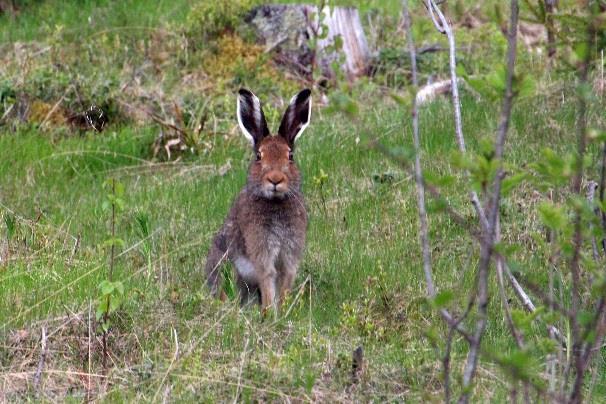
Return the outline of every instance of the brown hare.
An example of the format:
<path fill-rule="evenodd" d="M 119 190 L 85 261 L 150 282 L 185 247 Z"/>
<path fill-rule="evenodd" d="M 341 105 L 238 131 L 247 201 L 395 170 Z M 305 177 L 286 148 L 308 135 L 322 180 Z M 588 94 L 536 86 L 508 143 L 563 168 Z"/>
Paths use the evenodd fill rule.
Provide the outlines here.
<path fill-rule="evenodd" d="M 294 96 L 284 114 L 277 135 L 271 137 L 259 99 L 249 90 L 239 89 L 237 104 L 237 116 L 240 128 L 252 145 L 256 157 L 249 165 L 247 183 L 237 197 L 222 227 L 216 235 L 208 253 L 205 270 L 209 287 L 216 297 L 220 293 L 222 280 L 220 266 L 225 259 L 235 265 L 237 282 L 241 296 L 241 302 L 245 304 L 260 297 L 262 312 L 276 305 L 276 292 L 280 303 L 292 287 L 304 248 L 307 225 L 307 214 L 301 190 L 301 175 L 293 157 L 295 142 L 309 124 L 311 115 L 311 91 L 307 88 Z"/>

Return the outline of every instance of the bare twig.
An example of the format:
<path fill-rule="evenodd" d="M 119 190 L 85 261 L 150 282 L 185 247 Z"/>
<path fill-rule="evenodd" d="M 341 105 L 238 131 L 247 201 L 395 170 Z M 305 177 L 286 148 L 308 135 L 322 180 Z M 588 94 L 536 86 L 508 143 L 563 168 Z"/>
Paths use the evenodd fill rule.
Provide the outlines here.
<path fill-rule="evenodd" d="M 454 333 L 462 322 L 466 319 L 474 306 L 475 298 L 475 294 L 471 294 L 468 303 L 466 311 L 452 324 L 449 324 L 449 330 L 446 343 L 445 352 L 442 361 L 444 385 L 445 403 L 449 404 L 451 400 L 450 381 L 450 363 L 452 344 L 452 340 L 454 336 Z"/>
<path fill-rule="evenodd" d="M 116 209 L 116 203 L 112 199 L 111 208 L 111 245 L 109 267 L 108 278 L 109 282 L 113 282 L 113 274 L 115 259 L 115 231 Z M 107 344 L 107 336 L 108 332 L 107 327 L 109 315 L 111 295 L 109 293 L 106 298 L 107 300 L 107 307 L 103 315 L 104 328 L 102 337 L 103 345 L 103 367 L 106 368 L 108 353 Z M 111 178 L 111 184 L 112 188 L 111 192 L 115 197 L 116 189 L 116 183 L 114 178 Z"/>
<path fill-rule="evenodd" d="M 92 303 L 89 299 L 88 318 L 88 329 L 87 358 L 88 372 L 89 376 L 87 378 L 87 384 L 86 389 L 87 401 L 90 401 L 91 395 L 91 379 L 90 375 L 92 371 L 92 359 L 91 350 L 92 328 L 91 326 L 92 322 Z"/>
<path fill-rule="evenodd" d="M 593 209 L 596 215 L 599 215 L 599 209 L 595 208 L 594 200 L 595 196 L 595 193 L 598 188 L 598 184 L 594 181 L 589 181 L 586 185 L 586 194 L 587 200 L 590 205 Z M 599 260 L 599 254 L 597 245 L 595 237 L 593 234 L 593 225 L 590 221 L 589 226 L 589 231 L 591 239 L 592 251 L 593 257 L 596 262 Z"/>
<path fill-rule="evenodd" d="M 40 125 L 40 127 L 44 127 L 45 125 L 51 117 L 56 111 L 59 106 L 64 99 L 71 90 L 73 86 L 71 84 L 66 90 L 59 100 L 57 101 L 49 111 L 43 120 Z"/>
<path fill-rule="evenodd" d="M 35 391 L 38 391 L 39 386 L 42 372 L 44 367 L 47 354 L 47 340 L 46 327 L 43 326 L 41 332 L 41 351 L 39 360 L 33 382 Z"/>
<path fill-rule="evenodd" d="M 504 268 L 505 264 L 503 258 L 500 256 L 496 258 L 496 265 L 497 281 L 501 300 L 503 307 L 506 320 L 511 333 L 519 349 L 523 349 L 524 345 L 524 339 L 522 333 L 518 330 L 513 321 L 509 304 L 506 294 L 504 284 Z M 500 231 L 499 220 L 497 223 L 496 241 L 500 242 Z"/>
<path fill-rule="evenodd" d="M 458 80 L 456 70 L 456 48 L 455 37 L 453 32 L 451 26 L 442 12 L 436 4 L 434 0 L 427 0 L 425 5 L 428 10 L 436 28 L 440 32 L 446 35 L 449 43 L 449 60 L 451 89 L 455 124 L 455 133 L 460 153 L 466 153 L 466 146 L 463 134 L 461 112 L 461 106 L 458 88 Z M 470 199 L 480 222 L 482 230 L 486 231 L 488 227 L 487 219 L 483 208 L 476 192 L 471 190 L 469 194 Z M 436 14 L 439 21 L 436 20 Z"/>
<path fill-rule="evenodd" d="M 160 125 L 169 129 L 173 130 L 186 139 L 191 139 L 190 134 L 186 130 L 175 125 L 165 120 L 161 117 L 145 108 L 142 108 L 135 105 L 130 104 L 124 101 L 118 99 L 117 102 L 130 109 L 135 109 L 145 113 L 154 121 Z"/>
<path fill-rule="evenodd" d="M 554 57 L 556 53 L 555 34 L 554 20 L 553 16 L 556 3 L 556 0 L 545 0 L 545 25 L 547 32 L 547 44 L 548 56 L 550 60 Z"/>
<path fill-rule="evenodd" d="M 155 393 L 152 401 L 157 402 L 156 399 L 169 374 L 173 368 L 175 363 L 178 359 L 180 350 L 179 345 L 177 330 L 174 328 L 172 328 L 175 346 L 175 350 L 171 361 L 159 384 L 158 388 Z"/>
<path fill-rule="evenodd" d="M 418 111 L 415 93 L 412 100 L 412 109 L 411 113 L 412 117 L 413 134 L 413 138 L 415 153 L 415 160 L 414 164 L 415 170 L 415 182 L 416 186 L 420 232 L 420 237 L 423 259 L 423 267 L 427 289 L 429 297 L 434 297 L 436 293 L 432 275 L 430 247 L 429 243 L 427 215 L 425 203 L 425 189 L 420 158 L 420 149 L 419 130 Z M 403 0 L 402 3 L 404 15 L 404 21 L 406 29 L 407 39 L 411 62 L 412 74 L 412 82 L 414 90 L 416 93 L 418 85 L 416 59 L 416 52 L 411 27 L 411 22 L 407 0 Z"/>
<path fill-rule="evenodd" d="M 508 299 L 505 290 L 503 273 L 505 264 L 504 259 L 500 254 L 496 258 L 496 269 L 499 292 L 507 325 L 517 345 L 518 349 L 522 350 L 525 346 L 524 337 L 521 331 L 516 326 L 512 317 Z M 527 381 L 523 381 L 524 393 L 524 399 L 526 403 L 530 403 L 530 398 L 529 385 Z M 500 242 L 500 221 L 497 217 L 496 228 L 495 242 Z"/>
<path fill-rule="evenodd" d="M 16 104 L 17 103 L 12 103 L 9 108 L 6 109 L 6 110 L 0 119 L 0 123 L 9 115 L 14 108 Z"/>

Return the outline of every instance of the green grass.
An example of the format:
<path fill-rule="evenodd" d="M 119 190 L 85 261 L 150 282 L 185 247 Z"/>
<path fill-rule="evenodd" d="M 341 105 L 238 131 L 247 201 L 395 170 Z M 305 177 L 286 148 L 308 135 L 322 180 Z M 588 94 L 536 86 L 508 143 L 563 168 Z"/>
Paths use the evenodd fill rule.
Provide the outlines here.
<path fill-rule="evenodd" d="M 121 32 L 126 31 L 131 35 L 143 37 L 149 34 L 148 30 L 155 28 L 164 23 L 174 23 L 182 21 L 186 18 L 189 8 L 196 2 L 189 0 L 148 2 L 137 0 L 130 0 L 119 2 L 108 0 L 97 1 L 93 0 L 83 0 L 76 3 L 67 1 L 45 1 L 38 4 L 27 4 L 37 2 L 23 2 L 22 11 L 16 18 L 6 15 L 0 16 L 0 21 L 3 27 L 0 31 L 0 42 L 5 43 L 19 41 L 44 40 L 47 36 L 61 30 L 65 31 L 66 39 L 71 41 L 80 40 L 103 33 Z"/>
<path fill-rule="evenodd" d="M 286 313 L 262 321 L 256 308 L 240 308 L 235 301 L 213 301 L 205 289 L 202 269 L 211 238 L 221 225 L 234 197 L 244 184 L 251 152 L 234 119 L 235 101 L 228 85 L 200 93 L 198 111 L 209 110 L 216 125 L 201 134 L 203 147 L 173 163 L 152 160 L 150 146 L 162 128 L 148 121 L 140 126 L 127 119 L 114 121 L 103 133 L 76 133 L 64 128 L 42 127 L 34 122 L 0 125 L 0 218 L 16 217 L 16 232 L 9 240 L 3 219 L 0 225 L 0 383 L 6 400 L 63 399 L 211 401 L 287 401 L 440 401 L 442 396 L 441 357 L 446 332 L 434 309 L 427 303 L 419 244 L 414 182 L 408 172 L 366 145 L 377 138 L 388 147 L 411 147 L 410 115 L 388 97 L 378 81 L 355 86 L 350 91 L 361 107 L 357 119 L 315 107 L 311 124 L 297 145 L 296 159 L 302 170 L 310 221 L 306 251 Z M 70 58 L 89 46 L 100 32 L 114 32 L 129 45 L 153 35 L 138 28 L 181 26 L 193 1 L 156 2 L 130 1 L 79 2 L 75 7 L 56 0 L 27 5 L 17 18 L 0 17 L 0 38 L 5 47 L 15 41 L 45 41 L 58 24 L 65 26 L 59 44 Z M 574 108 L 569 87 L 546 79 L 546 90 L 516 104 L 507 146 L 507 162 L 511 171 L 534 162 L 546 145 L 563 154 L 574 150 Z M 460 311 L 473 287 L 479 249 L 466 232 L 440 212 L 430 212 L 430 233 L 436 285 L 455 294 L 451 309 Z M 455 181 L 441 190 L 472 224 L 475 216 L 467 201 L 468 183 L 450 161 L 454 149 L 453 112 L 448 100 L 439 99 L 421 109 L 421 139 L 424 170 L 440 175 L 455 174 Z M 110 369 L 103 370 L 99 328 L 94 320 L 98 283 L 107 278 L 110 213 L 102 207 L 107 196 L 102 184 L 111 177 L 125 184 L 124 207 L 117 215 L 117 236 L 126 241 L 116 262 L 114 278 L 125 283 L 126 297 L 109 333 Z M 105 97 L 118 95 L 123 64 L 143 65 L 148 61 L 137 47 L 112 54 L 109 40 L 89 59 L 69 59 L 70 74 L 57 76 L 50 59 L 40 63 L 48 76 L 38 90 L 44 100 L 54 103 L 76 76 L 83 86 L 106 85 Z M 535 208 L 544 197 L 527 182 L 503 201 L 503 238 L 506 243 L 529 245 L 534 235 L 544 232 Z M 482 139 L 493 136 L 500 107 L 463 91 L 463 126 L 470 153 L 478 152 Z M 492 283 L 489 324 L 483 347 L 499 354 L 513 352 L 516 346 L 505 325 L 494 279 Z M 476 401 L 508 401 L 507 374 L 491 361 L 483 360 L 474 392 Z M 146 79 L 170 93 L 170 83 L 199 68 L 205 53 L 184 56 L 178 50 L 173 63 Z M 543 250 L 521 249 L 514 257 L 527 265 L 527 275 L 545 278 Z M 287 101 L 292 94 L 280 93 L 280 84 L 262 82 L 273 94 L 259 93 L 273 122 L 282 112 L 270 95 Z M 38 397 L 32 382 L 40 356 L 40 334 L 43 326 L 49 336 L 49 348 Z M 351 354 L 361 344 L 367 364 L 358 384 L 351 383 Z M 603 356 L 598 358 L 595 397 L 606 394 Z M 399 1 L 365 3 L 362 12 L 378 6 L 380 13 L 396 13 Z M 453 364 L 464 361 L 468 345 L 456 338 L 453 349 Z M 526 338 L 534 343 L 546 334 L 540 320 Z M 149 217 L 149 237 L 143 239 L 136 216 Z M 591 145 L 591 175 L 597 172 L 598 148 Z M 313 180 L 324 170 L 329 178 L 321 190 Z M 602 124 L 601 109 L 592 104 L 592 120 Z M 15 70 L 1 70 L 3 79 L 12 79 Z M 545 361 L 541 354 L 533 352 L 535 360 Z M 366 2 L 342 1 L 359 6 Z M 455 381 L 461 369 L 453 368 Z"/>
<path fill-rule="evenodd" d="M 20 220 L 10 264 L 2 267 L 0 301 L 11 302 L 10 309 L 0 311 L 0 323 L 5 336 L 38 320 L 76 312 L 85 318 L 97 295 L 96 286 L 105 276 L 109 251 L 101 246 L 109 233 L 109 212 L 102 210 L 104 180 L 113 176 L 126 185 L 125 210 L 118 215 L 118 234 L 129 248 L 140 241 L 134 216 L 140 211 L 150 216 L 151 269 L 139 246 L 119 257 L 115 278 L 126 282 L 127 296 L 111 343 L 122 377 L 109 391 L 106 399 L 153 398 L 165 371 L 170 373 L 163 385 L 173 385 L 171 394 L 183 400 L 228 397 L 238 391 L 236 366 L 242 362 L 241 397 L 314 397 L 309 386 L 336 399 L 349 382 L 347 364 L 352 350 L 359 344 L 364 346 L 369 367 L 365 382 L 351 397 L 438 398 L 440 393 L 439 358 L 425 337 L 434 312 L 423 303 L 424 289 L 417 235 L 415 194 L 412 180 L 381 155 L 354 140 L 360 133 L 345 116 L 327 115 L 318 109 L 298 148 L 297 157 L 305 178 L 304 188 L 311 217 L 306 254 L 294 289 L 301 292 L 288 317 L 275 324 L 260 321 L 257 311 L 211 301 L 204 290 L 201 268 L 211 235 L 219 228 L 232 200 L 244 182 L 250 152 L 242 136 L 217 140 L 212 152 L 180 162 L 150 165 L 146 147 L 153 137 L 154 129 L 119 127 L 85 137 L 52 140 L 32 129 L 0 136 L 0 149 L 14 157 L 15 164 L 4 163 L 1 180 L 3 212 L 13 211 Z M 463 232 L 441 215 L 432 215 L 431 226 L 436 279 L 441 288 L 464 291 L 470 287 L 476 252 Z M 449 124 L 452 110 L 445 101 L 430 105 L 422 112 L 423 148 L 427 170 L 448 171 L 450 152 L 455 146 Z M 411 144 L 409 129 L 403 130 L 404 114 L 393 106 L 364 110 L 365 125 L 387 145 Z M 514 116 L 510 158 L 518 164 L 532 161 L 542 143 L 527 143 L 525 134 L 537 123 L 528 117 L 528 109 L 519 108 Z M 492 127 L 497 109 L 464 97 L 464 123 L 471 148 Z M 501 318 L 498 300 L 491 300 L 491 326 L 484 344 L 513 350 L 513 345 Z M 478 393 L 504 397 L 505 391 L 487 375 L 480 378 Z M 322 168 L 328 175 L 325 211 L 312 180 Z M 55 366 L 86 371 L 74 356 L 67 355 Z M 182 350 L 192 349 L 172 364 L 175 331 Z M 396 173 L 393 182 L 375 183 L 373 175 L 387 172 Z M 449 194 L 455 204 L 464 207 L 465 194 L 454 189 Z M 526 212 L 513 212 L 512 226 L 523 223 Z M 455 358 L 463 359 L 465 345 L 456 343 Z M 221 177 L 217 169 L 231 160 L 231 168 Z M 560 147 L 570 149 L 572 142 L 562 137 Z M 93 357 L 93 369 L 100 367 L 98 352 Z M 59 391 L 63 380 L 49 377 Z M 75 237 L 80 239 L 78 250 L 72 255 Z M 142 376 L 137 369 L 148 366 L 148 376 Z M 560 123 L 570 129 L 571 121 Z"/>

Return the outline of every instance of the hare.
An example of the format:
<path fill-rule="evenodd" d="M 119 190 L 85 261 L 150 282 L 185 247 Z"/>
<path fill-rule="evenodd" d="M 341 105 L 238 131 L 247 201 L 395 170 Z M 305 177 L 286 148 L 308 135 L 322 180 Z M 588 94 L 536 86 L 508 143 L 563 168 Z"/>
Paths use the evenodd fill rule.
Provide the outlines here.
<path fill-rule="evenodd" d="M 292 287 L 304 249 L 307 226 L 307 213 L 301 190 L 301 175 L 293 157 L 295 142 L 309 124 L 311 115 L 311 91 L 306 88 L 293 97 L 283 116 L 277 135 L 271 137 L 259 99 L 247 89 L 239 89 L 237 103 L 237 116 L 240 129 L 251 144 L 256 157 L 249 165 L 247 182 L 235 200 L 222 227 L 214 238 L 208 254 L 205 269 L 208 285 L 215 296 L 220 295 L 221 275 L 220 266 L 225 259 L 235 266 L 241 301 L 244 305 L 260 297 L 262 313 L 276 306 L 276 292 L 281 303 Z"/>

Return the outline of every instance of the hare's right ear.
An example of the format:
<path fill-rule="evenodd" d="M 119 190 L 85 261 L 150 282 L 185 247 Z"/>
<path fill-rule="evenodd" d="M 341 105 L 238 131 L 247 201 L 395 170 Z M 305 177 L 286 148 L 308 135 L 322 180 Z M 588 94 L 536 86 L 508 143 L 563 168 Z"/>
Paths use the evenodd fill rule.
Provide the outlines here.
<path fill-rule="evenodd" d="M 307 89 L 304 89 L 292 98 L 285 112 L 278 131 L 278 135 L 282 136 L 288 143 L 292 150 L 295 142 L 309 124 L 311 116 L 311 90 Z"/>
<path fill-rule="evenodd" d="M 243 133 L 253 146 L 253 148 L 257 149 L 258 145 L 262 139 L 270 134 L 259 99 L 249 90 L 243 88 L 238 91 L 237 110 L 237 116 L 239 125 Z"/>

